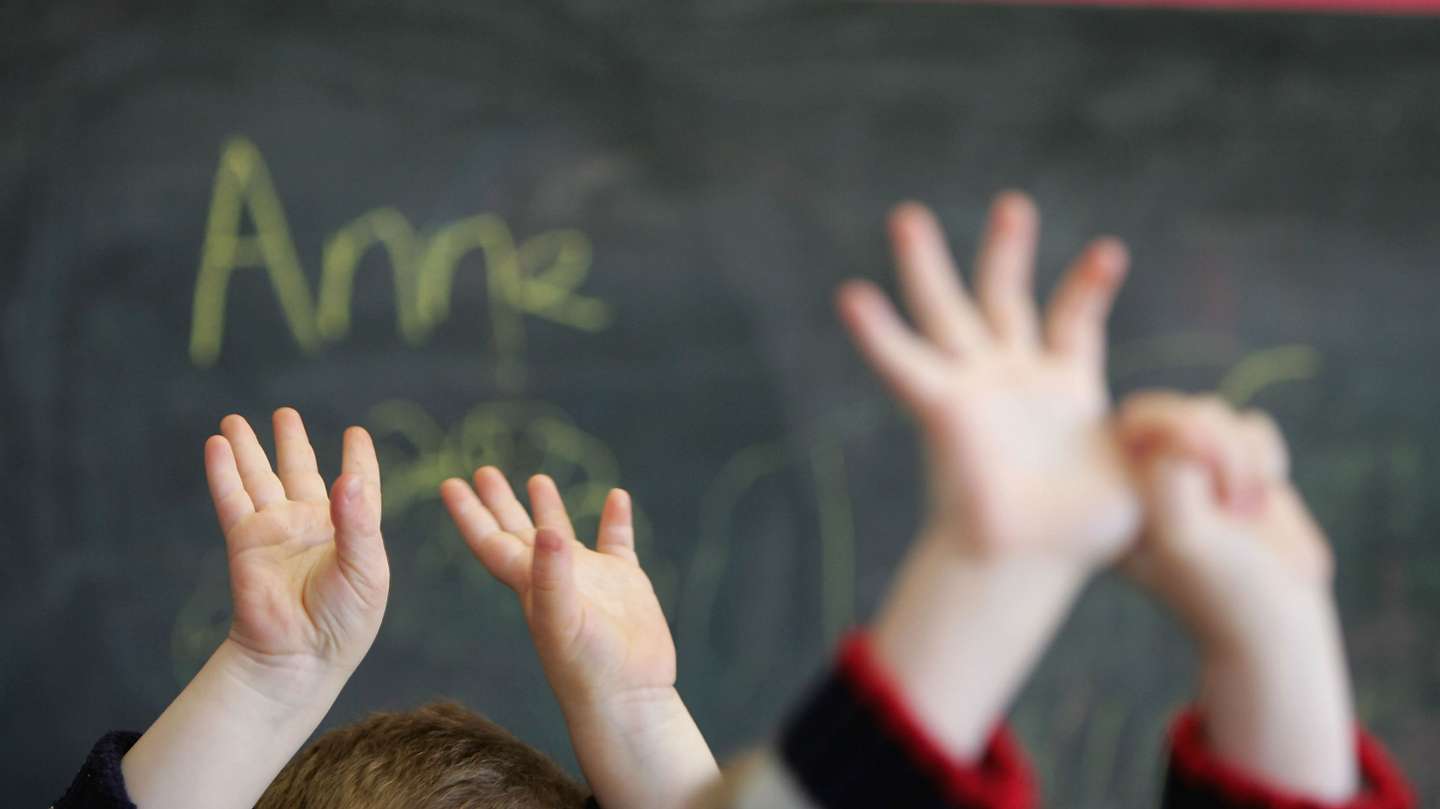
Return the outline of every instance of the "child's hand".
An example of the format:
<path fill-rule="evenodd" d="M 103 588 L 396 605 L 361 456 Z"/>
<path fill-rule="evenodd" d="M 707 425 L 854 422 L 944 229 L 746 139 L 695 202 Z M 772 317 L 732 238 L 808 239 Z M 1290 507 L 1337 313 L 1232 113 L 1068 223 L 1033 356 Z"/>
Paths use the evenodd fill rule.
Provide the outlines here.
<path fill-rule="evenodd" d="M 284 407 L 274 413 L 279 476 L 273 470 L 248 423 L 238 415 L 227 416 L 205 447 L 206 476 L 227 546 L 233 603 L 231 634 L 122 760 L 122 775 L 131 801 L 148 809 L 247 809 L 253 807 L 282 767 L 316 729 L 376 637 L 388 596 L 389 570 L 380 530 L 381 502 L 378 466 L 369 434 L 357 427 L 345 432 L 342 471 L 329 498 L 298 413 Z"/>
<path fill-rule="evenodd" d="M 369 435 L 357 426 L 345 432 L 341 474 L 329 495 L 298 412 L 284 407 L 274 412 L 278 477 L 246 420 L 233 414 L 221 422 L 222 436 L 213 436 L 204 447 L 207 478 L 227 546 L 234 612 L 230 640 L 263 665 L 294 667 L 319 665 L 350 671 L 359 664 L 377 635 L 388 596 L 389 570 L 380 530 L 381 500 L 378 464 Z"/>
<path fill-rule="evenodd" d="M 1034 205 L 1024 196 L 1014 192 L 997 198 L 978 263 L 975 298 L 965 290 L 934 217 L 918 204 L 899 206 L 890 221 L 903 294 L 919 333 L 905 325 L 881 293 L 870 284 L 852 281 L 839 296 L 841 314 L 867 359 L 919 421 L 930 466 L 931 534 L 944 534 L 972 556 L 1046 550 L 1092 565 L 1115 557 L 1132 537 L 1138 521 L 1138 505 L 1106 423 L 1108 400 L 1103 374 L 1105 321 L 1128 264 L 1124 246 L 1114 239 L 1097 239 L 1081 254 L 1059 285 L 1042 328 L 1031 286 L 1038 225 Z"/>
<path fill-rule="evenodd" d="M 550 477 L 535 476 L 528 486 L 534 521 L 499 470 L 488 466 L 475 472 L 474 489 L 457 479 L 446 480 L 441 489 L 442 498 L 475 557 L 498 579 L 517 593 L 547 677 L 565 713 L 581 766 L 602 804 L 613 808 L 682 806 L 718 772 L 713 758 L 675 690 L 676 651 L 666 620 L 651 583 L 636 558 L 630 498 L 623 490 L 611 490 L 604 506 L 594 551 L 578 541 L 560 495 Z"/>
<path fill-rule="evenodd" d="M 441 489 L 443 501 L 476 558 L 520 598 L 538 652 L 556 691 L 568 697 L 601 698 L 620 693 L 673 687 L 676 677 L 676 650 L 658 599 L 635 554 L 630 499 L 622 489 L 611 490 L 603 510 L 594 551 L 577 540 L 571 521 L 553 481 L 545 475 L 530 479 L 528 489 L 535 516 L 534 523 L 498 468 L 484 467 L 476 472 L 474 490 L 459 479 L 446 480 Z"/>
<path fill-rule="evenodd" d="M 1333 559 L 1324 537 L 1288 478 L 1286 445 L 1270 418 L 1258 413 L 1237 413 L 1219 399 L 1150 392 L 1128 398 L 1117 420 L 1122 441 L 1142 477 L 1147 523 L 1141 540 L 1125 563 L 1128 570 L 1179 614 L 1199 641 L 1204 669 L 1198 706 L 1217 754 L 1279 786 L 1326 799 L 1345 799 L 1355 788 L 1354 735 L 1349 686 L 1330 585 Z"/>
<path fill-rule="evenodd" d="M 1167 393 L 1144 393 L 1127 398 L 1117 420 L 1123 444 L 1143 474 L 1149 515 L 1143 537 L 1126 561 L 1133 576 L 1156 591 L 1181 614 L 1208 647 L 1232 649 L 1254 641 L 1266 628 L 1256 624 L 1256 615 L 1297 610 L 1309 611 L 1317 599 L 1328 599 L 1333 559 L 1323 536 L 1288 477 L 1287 449 L 1274 423 L 1262 413 L 1237 413 L 1220 399 Z"/>
<path fill-rule="evenodd" d="M 1103 379 L 1105 320 L 1129 261 L 1123 245 L 1111 238 L 1091 242 L 1061 281 L 1042 326 L 1030 289 L 1038 225 L 1034 205 L 1023 195 L 1009 192 L 996 200 L 977 267 L 975 299 L 964 288 L 932 214 L 916 204 L 902 205 L 890 219 L 902 291 L 919 331 L 911 331 L 876 288 L 852 282 L 839 295 L 840 312 L 866 357 L 919 422 L 929 467 L 930 514 L 873 626 L 874 649 L 936 739 L 953 755 L 967 760 L 981 754 L 988 737 L 1089 575 L 1122 552 L 1139 527 L 1139 503 L 1107 418 L 1108 398 Z"/>

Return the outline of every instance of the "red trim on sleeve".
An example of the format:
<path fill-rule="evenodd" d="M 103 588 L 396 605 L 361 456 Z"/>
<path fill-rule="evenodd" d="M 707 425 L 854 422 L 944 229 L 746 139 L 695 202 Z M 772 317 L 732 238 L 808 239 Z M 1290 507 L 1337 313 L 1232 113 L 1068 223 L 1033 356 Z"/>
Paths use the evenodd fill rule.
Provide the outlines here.
<path fill-rule="evenodd" d="M 1170 733 L 1172 772 L 1190 784 L 1207 788 L 1234 805 L 1267 809 L 1411 809 L 1415 801 L 1406 780 L 1378 741 L 1361 730 L 1356 731 L 1362 793 L 1347 801 L 1340 803 L 1326 803 L 1286 793 L 1259 780 L 1235 765 L 1220 760 L 1209 747 L 1200 715 L 1192 709 L 1184 712 L 1175 720 Z"/>
<path fill-rule="evenodd" d="M 865 633 L 855 632 L 847 637 L 840 648 L 839 670 L 855 690 L 858 699 L 872 707 L 883 728 L 899 742 L 919 768 L 932 776 L 950 801 L 958 806 L 992 809 L 1030 809 L 1035 803 L 1033 780 L 1022 749 L 1008 729 L 1002 723 L 994 732 L 980 761 L 975 764 L 958 759 L 942 748 L 929 734 L 907 703 L 893 679 L 876 658 Z"/>

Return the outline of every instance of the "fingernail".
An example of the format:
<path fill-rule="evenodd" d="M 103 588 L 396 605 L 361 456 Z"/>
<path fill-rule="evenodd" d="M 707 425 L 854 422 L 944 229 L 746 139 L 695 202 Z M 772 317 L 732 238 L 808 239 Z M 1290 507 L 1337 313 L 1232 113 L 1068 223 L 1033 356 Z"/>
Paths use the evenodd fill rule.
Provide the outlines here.
<path fill-rule="evenodd" d="M 1128 250 L 1124 243 L 1115 237 L 1106 237 L 1099 241 L 1097 245 L 1099 262 L 1107 276 L 1115 274 L 1128 260 Z"/>

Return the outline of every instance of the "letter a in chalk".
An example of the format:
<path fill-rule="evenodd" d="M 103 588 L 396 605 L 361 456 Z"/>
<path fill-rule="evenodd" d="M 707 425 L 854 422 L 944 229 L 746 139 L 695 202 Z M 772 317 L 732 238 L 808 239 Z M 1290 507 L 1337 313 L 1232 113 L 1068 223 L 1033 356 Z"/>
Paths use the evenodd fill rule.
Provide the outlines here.
<path fill-rule="evenodd" d="M 219 357 L 223 341 L 226 302 L 231 275 L 237 268 L 264 267 L 290 331 L 303 351 L 314 351 L 320 343 L 310 289 L 297 257 L 282 207 L 261 154 L 251 141 L 238 136 L 225 143 L 216 175 L 195 291 L 189 352 L 192 362 L 200 366 L 211 366 Z M 254 235 L 240 235 L 244 212 L 248 211 L 256 229 Z"/>

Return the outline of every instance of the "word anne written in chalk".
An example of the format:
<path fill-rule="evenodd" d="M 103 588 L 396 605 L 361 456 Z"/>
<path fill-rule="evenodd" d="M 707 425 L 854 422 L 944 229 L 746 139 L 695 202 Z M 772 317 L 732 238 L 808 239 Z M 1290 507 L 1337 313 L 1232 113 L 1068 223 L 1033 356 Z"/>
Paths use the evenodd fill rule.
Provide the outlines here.
<path fill-rule="evenodd" d="M 397 331 L 406 344 L 418 347 L 449 314 L 454 275 L 461 260 L 476 250 L 482 255 L 501 384 L 518 385 L 524 341 L 523 316 L 531 315 L 591 333 L 606 327 L 612 314 L 606 302 L 576 293 L 590 269 L 591 251 L 589 239 L 577 230 L 547 230 L 517 245 L 503 219 L 491 214 L 477 214 L 419 233 L 401 212 L 386 206 L 362 214 L 335 232 L 324 245 L 317 303 L 299 261 L 280 200 L 260 151 L 250 140 L 236 136 L 224 145 L 216 174 L 195 292 L 189 352 L 192 362 L 205 368 L 218 361 L 223 343 L 227 292 L 235 269 L 264 268 L 289 330 L 301 349 L 308 353 L 348 335 L 354 279 L 362 256 L 373 246 L 383 247 L 392 265 Z M 242 218 L 248 212 L 255 233 L 241 234 Z"/>

